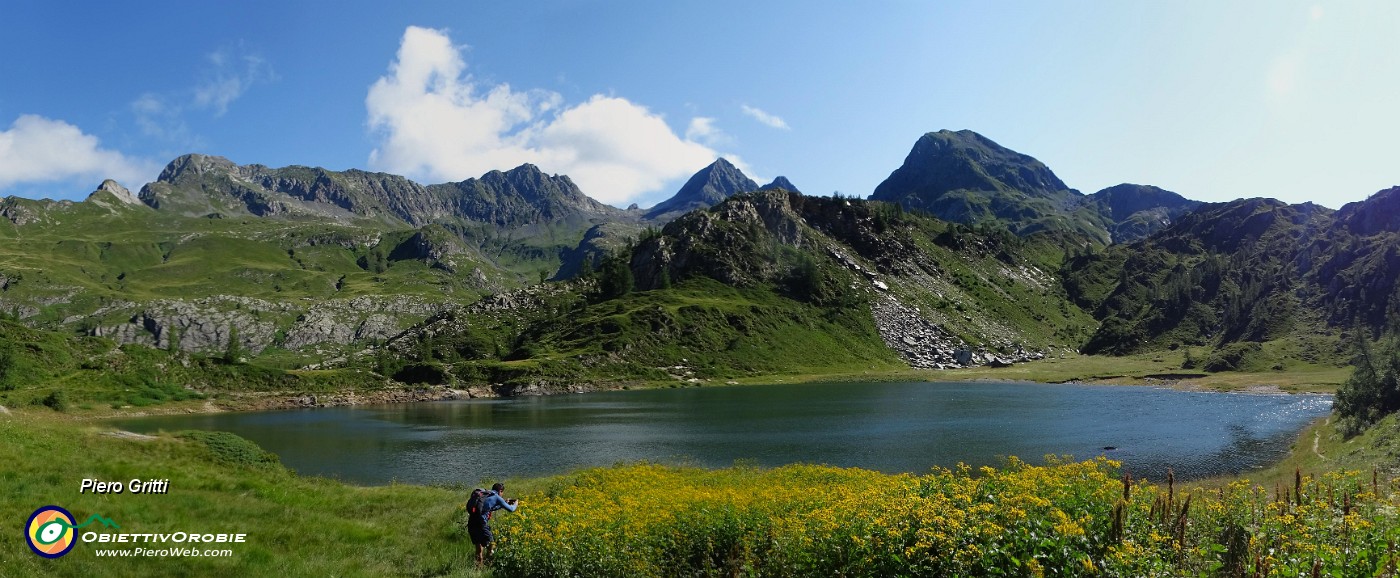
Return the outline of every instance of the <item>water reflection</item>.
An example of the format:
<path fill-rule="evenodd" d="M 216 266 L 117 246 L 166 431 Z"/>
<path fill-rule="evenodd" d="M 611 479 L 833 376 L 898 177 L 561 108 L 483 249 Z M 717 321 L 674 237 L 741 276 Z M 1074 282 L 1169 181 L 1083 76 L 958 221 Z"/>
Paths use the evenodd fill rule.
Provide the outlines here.
<path fill-rule="evenodd" d="M 924 472 L 933 466 L 996 465 L 1004 456 L 1015 455 L 1036 463 L 1047 453 L 1085 458 L 1106 453 L 1138 477 L 1161 478 L 1169 466 L 1183 479 L 1233 473 L 1263 466 L 1281 458 L 1305 423 L 1330 411 L 1330 396 L 1222 394 L 1129 387 L 984 383 L 845 383 L 639 391 L 498 400 L 479 400 L 277 412 L 155 417 L 121 421 L 118 426 L 135 431 L 210 429 L 232 431 L 260 443 L 297 471 L 374 484 L 395 480 L 425 483 L 473 483 L 483 478 L 547 475 L 579 467 L 645 460 L 723 466 L 742 460 L 768 465 L 805 462 L 864 467 L 890 472 Z"/>

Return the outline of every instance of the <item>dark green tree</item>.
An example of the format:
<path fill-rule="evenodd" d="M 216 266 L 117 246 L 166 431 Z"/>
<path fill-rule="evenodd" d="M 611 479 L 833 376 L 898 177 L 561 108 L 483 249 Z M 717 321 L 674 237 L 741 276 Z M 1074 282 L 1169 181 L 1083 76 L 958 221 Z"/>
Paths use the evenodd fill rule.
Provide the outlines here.
<path fill-rule="evenodd" d="M 1339 415 L 1342 428 L 1347 435 L 1355 435 L 1390 414 L 1400 409 L 1400 345 L 1394 338 L 1387 341 L 1383 352 L 1378 354 L 1374 351 L 1364 335 L 1364 331 L 1359 330 L 1355 346 L 1357 351 L 1352 375 L 1337 391 L 1334 406 Z"/>
<path fill-rule="evenodd" d="M 238 363 L 243 354 L 242 347 L 237 327 L 233 325 L 229 325 L 228 342 L 223 357 L 224 362 L 230 364 Z"/>
<path fill-rule="evenodd" d="M 791 294 L 796 298 L 812 302 L 819 301 L 823 296 L 823 276 L 819 264 L 809 253 L 799 253 L 788 280 L 788 287 Z"/>
<path fill-rule="evenodd" d="M 11 383 L 10 378 L 16 364 L 16 355 L 14 347 L 8 342 L 0 343 L 0 391 L 8 391 L 16 387 Z"/>
<path fill-rule="evenodd" d="M 633 290 L 635 281 L 627 259 L 623 256 L 610 256 L 605 260 L 600 268 L 600 297 L 605 300 L 620 297 L 629 293 Z"/>

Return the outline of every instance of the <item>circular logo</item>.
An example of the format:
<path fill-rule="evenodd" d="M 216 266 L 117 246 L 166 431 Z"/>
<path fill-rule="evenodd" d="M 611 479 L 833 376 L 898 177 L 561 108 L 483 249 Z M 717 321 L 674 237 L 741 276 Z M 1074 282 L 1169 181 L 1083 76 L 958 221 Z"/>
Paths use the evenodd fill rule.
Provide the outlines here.
<path fill-rule="evenodd" d="M 47 558 L 58 558 L 68 553 L 76 543 L 75 521 L 70 512 L 59 506 L 50 505 L 39 508 L 32 514 L 26 526 L 26 536 L 29 547 L 38 555 Z"/>

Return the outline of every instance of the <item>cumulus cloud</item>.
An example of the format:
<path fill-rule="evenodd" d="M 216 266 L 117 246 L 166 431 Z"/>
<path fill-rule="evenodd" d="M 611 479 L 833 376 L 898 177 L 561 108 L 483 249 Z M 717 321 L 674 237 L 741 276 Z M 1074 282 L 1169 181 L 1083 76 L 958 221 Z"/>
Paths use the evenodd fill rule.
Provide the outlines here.
<path fill-rule="evenodd" d="M 741 104 L 741 111 L 746 115 L 754 119 L 763 124 L 776 129 L 789 130 L 790 128 L 783 119 L 760 109 L 746 104 Z"/>
<path fill-rule="evenodd" d="M 89 179 L 93 188 L 103 179 L 112 178 L 132 188 L 136 188 L 148 181 L 160 170 L 158 165 L 126 156 L 116 151 L 102 148 L 98 138 L 83 132 L 72 124 L 35 115 L 22 115 L 15 120 L 8 130 L 0 131 L 0 189 L 16 184 L 50 182 L 77 179 Z"/>
<path fill-rule="evenodd" d="M 622 97 L 597 95 L 580 104 L 566 105 L 560 94 L 543 90 L 513 90 L 508 84 L 480 84 L 469 74 L 461 52 L 444 31 L 409 26 L 390 70 L 370 87 L 366 100 L 369 128 L 379 140 L 369 159 L 372 167 L 428 180 L 456 181 L 530 162 L 549 172 L 568 174 L 586 194 L 604 202 L 621 205 L 660 188 L 671 180 L 691 174 L 719 156 L 705 142 L 720 134 L 712 119 L 698 118 L 690 123 L 685 137 L 678 136 L 660 115 Z"/>

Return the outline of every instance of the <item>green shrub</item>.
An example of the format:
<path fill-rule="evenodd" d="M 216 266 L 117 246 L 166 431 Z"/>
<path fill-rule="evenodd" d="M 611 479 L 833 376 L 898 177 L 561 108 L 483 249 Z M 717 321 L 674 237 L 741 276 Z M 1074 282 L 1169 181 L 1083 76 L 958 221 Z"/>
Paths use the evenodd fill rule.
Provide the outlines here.
<path fill-rule="evenodd" d="M 1264 362 L 1262 346 L 1257 342 L 1238 342 L 1226 345 L 1211 352 L 1202 365 L 1203 369 L 1211 372 L 1248 370 Z"/>
<path fill-rule="evenodd" d="M 434 363 L 414 363 L 405 366 L 393 375 L 393 379 L 409 384 L 423 384 L 442 385 L 450 382 L 451 376 L 441 365 Z"/>
<path fill-rule="evenodd" d="M 256 467 L 270 467 L 280 464 L 279 457 L 263 449 L 255 443 L 233 433 L 217 431 L 190 431 L 177 432 L 176 437 L 194 442 L 204 446 L 215 461 L 223 464 Z"/>
<path fill-rule="evenodd" d="M 39 401 L 39 403 L 56 411 L 62 412 L 68 410 L 68 404 L 66 396 L 62 391 L 54 390 L 50 394 Z"/>

